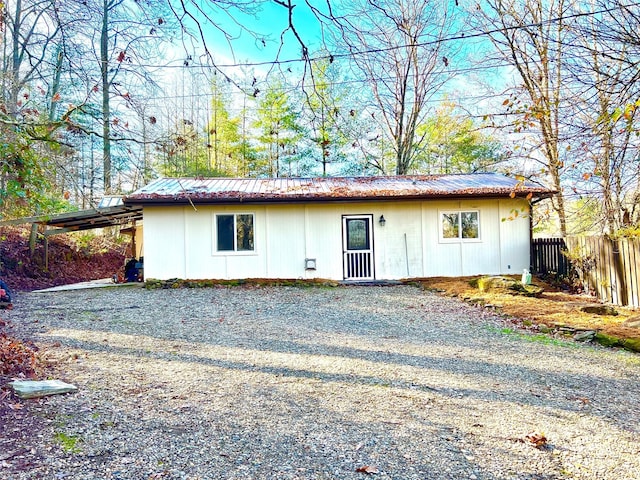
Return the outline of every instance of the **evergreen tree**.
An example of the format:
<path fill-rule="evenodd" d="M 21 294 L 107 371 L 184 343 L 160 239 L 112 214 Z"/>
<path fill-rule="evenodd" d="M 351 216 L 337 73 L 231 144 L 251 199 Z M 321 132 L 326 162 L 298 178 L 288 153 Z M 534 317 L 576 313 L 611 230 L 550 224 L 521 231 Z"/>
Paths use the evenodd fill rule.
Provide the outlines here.
<path fill-rule="evenodd" d="M 259 158 L 253 175 L 274 177 L 287 176 L 299 176 L 300 172 L 297 163 L 300 157 L 297 147 L 299 141 L 302 137 L 303 130 L 299 124 L 299 114 L 294 108 L 290 97 L 280 82 L 268 84 L 265 94 L 258 100 L 257 118 L 253 125 L 259 130 L 257 153 Z"/>
<path fill-rule="evenodd" d="M 248 146 L 241 144 L 240 127 L 240 118 L 232 118 L 229 112 L 230 100 L 230 95 L 225 82 L 221 82 L 218 75 L 214 75 L 211 86 L 212 92 L 211 110 L 207 130 L 207 145 L 208 167 L 210 171 L 225 172 L 234 176 L 239 176 L 244 169 L 241 161 L 247 152 L 242 150 Z"/>

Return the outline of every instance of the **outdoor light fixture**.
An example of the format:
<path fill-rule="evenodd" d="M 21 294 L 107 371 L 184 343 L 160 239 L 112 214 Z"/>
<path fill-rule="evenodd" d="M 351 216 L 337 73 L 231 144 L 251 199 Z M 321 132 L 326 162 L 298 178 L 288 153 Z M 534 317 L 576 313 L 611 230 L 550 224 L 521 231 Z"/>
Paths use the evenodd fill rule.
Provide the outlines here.
<path fill-rule="evenodd" d="M 379 219 L 379 222 L 380 226 L 384 227 L 386 223 L 386 220 L 382 214 Z"/>

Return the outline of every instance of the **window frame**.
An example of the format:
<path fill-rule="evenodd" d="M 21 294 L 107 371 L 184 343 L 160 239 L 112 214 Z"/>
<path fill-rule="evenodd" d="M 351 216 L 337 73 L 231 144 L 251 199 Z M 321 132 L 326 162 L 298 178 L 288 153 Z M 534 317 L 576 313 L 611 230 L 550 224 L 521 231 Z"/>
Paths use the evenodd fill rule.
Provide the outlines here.
<path fill-rule="evenodd" d="M 213 234 L 212 254 L 215 256 L 234 256 L 257 255 L 256 238 L 256 216 L 255 212 L 245 212 L 232 211 L 228 212 L 215 212 L 213 215 L 213 222 L 212 226 Z M 237 233 L 238 217 L 244 215 L 250 215 L 252 219 L 253 241 L 252 250 L 238 250 L 238 237 Z M 226 216 L 233 216 L 233 227 L 232 231 L 233 235 L 233 250 L 218 250 L 218 217 L 223 217 Z"/>
<path fill-rule="evenodd" d="M 482 241 L 481 224 L 481 217 L 480 210 L 476 209 L 453 209 L 449 210 L 440 210 L 438 214 L 439 243 L 476 243 Z M 476 213 L 477 219 L 477 237 L 467 238 L 463 238 L 462 223 L 462 214 Z M 453 215 L 453 214 L 457 215 L 458 236 L 456 237 L 445 238 L 444 233 L 443 219 L 445 215 Z"/>

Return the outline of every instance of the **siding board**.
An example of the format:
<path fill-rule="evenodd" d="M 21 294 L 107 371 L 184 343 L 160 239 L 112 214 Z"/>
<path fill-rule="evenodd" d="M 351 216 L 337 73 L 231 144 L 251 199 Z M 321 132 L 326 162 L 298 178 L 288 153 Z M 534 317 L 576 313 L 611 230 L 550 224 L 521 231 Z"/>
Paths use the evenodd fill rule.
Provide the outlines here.
<path fill-rule="evenodd" d="M 373 272 L 378 280 L 391 280 L 437 276 L 451 276 L 518 273 L 529 265 L 529 244 L 528 221 L 501 222 L 502 212 L 527 203 L 524 199 L 502 200 L 478 199 L 471 202 L 447 201 L 361 202 L 259 205 L 253 204 L 198 205 L 197 212 L 190 206 L 145 206 L 144 250 L 146 278 L 227 279 L 250 278 L 310 278 L 343 279 L 342 233 L 342 215 L 373 215 L 374 258 Z M 255 251 L 227 254 L 216 252 L 214 246 L 214 217 L 219 212 L 255 214 Z M 443 210 L 475 208 L 480 212 L 481 241 L 459 242 L 442 242 L 439 237 L 439 211 Z M 305 270 L 304 258 L 316 258 L 316 270 Z M 383 214 L 387 225 L 381 226 L 378 221 Z"/>

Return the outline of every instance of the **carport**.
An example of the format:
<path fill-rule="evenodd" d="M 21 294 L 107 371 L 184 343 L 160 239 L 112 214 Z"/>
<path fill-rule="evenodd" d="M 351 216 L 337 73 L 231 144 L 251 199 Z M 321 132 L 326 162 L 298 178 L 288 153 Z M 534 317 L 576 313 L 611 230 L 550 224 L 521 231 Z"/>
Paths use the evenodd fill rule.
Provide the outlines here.
<path fill-rule="evenodd" d="M 139 249 L 136 240 L 136 232 L 141 227 L 136 224 L 142 220 L 142 207 L 123 204 L 122 197 L 104 197 L 96 208 L 57 214 L 52 214 L 0 221 L 0 226 L 31 224 L 30 249 L 35 249 L 36 236 L 40 227 L 44 238 L 45 268 L 48 268 L 48 237 L 57 234 L 110 227 L 121 227 L 120 232 L 132 236 L 132 255 L 137 256 Z"/>

